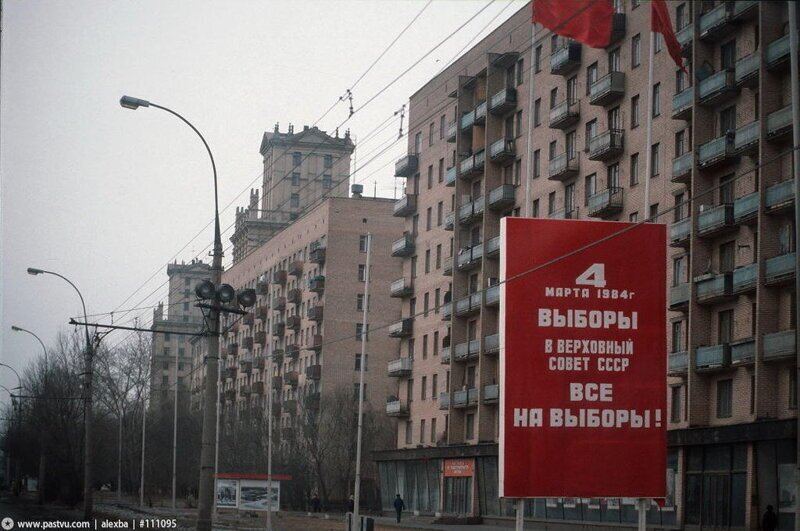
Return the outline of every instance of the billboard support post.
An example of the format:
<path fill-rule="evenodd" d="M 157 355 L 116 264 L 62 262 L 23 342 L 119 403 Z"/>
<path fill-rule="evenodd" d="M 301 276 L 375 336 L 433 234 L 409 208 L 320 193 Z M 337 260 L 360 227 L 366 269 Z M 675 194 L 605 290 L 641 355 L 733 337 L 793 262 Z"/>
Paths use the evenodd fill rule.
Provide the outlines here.
<path fill-rule="evenodd" d="M 648 500 L 645 498 L 639 498 L 637 501 L 638 521 L 638 525 L 637 527 L 638 531 L 646 531 L 646 520 L 647 506 Z"/>
<path fill-rule="evenodd" d="M 523 531 L 524 527 L 524 499 L 517 499 L 516 507 L 515 531 Z"/>

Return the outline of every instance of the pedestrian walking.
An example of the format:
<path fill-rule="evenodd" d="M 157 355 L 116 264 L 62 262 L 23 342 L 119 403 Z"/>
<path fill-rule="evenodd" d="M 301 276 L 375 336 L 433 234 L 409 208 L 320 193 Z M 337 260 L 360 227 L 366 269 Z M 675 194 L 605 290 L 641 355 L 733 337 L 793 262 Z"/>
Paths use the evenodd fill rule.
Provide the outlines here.
<path fill-rule="evenodd" d="M 350 495 L 347 506 L 348 508 L 348 512 L 354 512 L 354 496 L 352 495 Z"/>
<path fill-rule="evenodd" d="M 319 497 L 317 493 L 315 492 L 312 497 L 311 504 L 312 502 L 312 510 L 315 514 L 316 513 L 320 512 L 321 508 L 320 498 Z"/>
<path fill-rule="evenodd" d="M 401 523 L 401 514 L 405 507 L 404 501 L 402 499 L 400 494 L 398 493 L 394 502 L 394 508 L 396 509 L 397 517 L 397 523 Z"/>
<path fill-rule="evenodd" d="M 766 511 L 763 516 L 762 521 L 762 525 L 761 527 L 762 531 L 775 531 L 778 526 L 778 519 L 775 513 L 772 505 L 768 505 Z"/>

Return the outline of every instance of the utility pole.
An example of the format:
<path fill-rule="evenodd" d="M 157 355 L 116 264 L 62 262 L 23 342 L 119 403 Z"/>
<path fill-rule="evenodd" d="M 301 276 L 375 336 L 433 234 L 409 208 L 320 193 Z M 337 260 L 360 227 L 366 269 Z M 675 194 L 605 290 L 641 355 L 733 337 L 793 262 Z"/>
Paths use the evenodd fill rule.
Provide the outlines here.
<path fill-rule="evenodd" d="M 364 297 L 362 312 L 361 351 L 361 358 L 359 368 L 359 388 L 358 407 L 357 436 L 355 478 L 354 495 L 354 509 L 352 523 L 352 531 L 357 531 L 360 527 L 360 495 L 363 418 L 364 386 L 364 376 L 367 352 L 366 351 L 366 344 L 368 320 L 370 272 L 371 238 L 371 234 L 367 233 L 366 259 Z"/>

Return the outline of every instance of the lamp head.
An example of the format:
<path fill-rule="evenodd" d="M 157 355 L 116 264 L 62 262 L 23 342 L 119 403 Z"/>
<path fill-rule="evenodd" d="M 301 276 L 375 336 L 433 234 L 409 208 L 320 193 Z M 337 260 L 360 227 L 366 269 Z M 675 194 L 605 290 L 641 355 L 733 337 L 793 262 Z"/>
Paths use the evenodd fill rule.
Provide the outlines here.
<path fill-rule="evenodd" d="M 237 294 L 237 300 L 240 306 L 245 308 L 252 307 L 256 302 L 256 293 L 254 289 L 250 288 L 241 290 Z"/>
<path fill-rule="evenodd" d="M 28 268 L 27 269 L 27 273 L 31 275 L 37 275 L 42 274 L 45 272 L 43 270 L 35 268 L 30 267 Z"/>
<path fill-rule="evenodd" d="M 150 102 L 146 100 L 141 99 L 128 96 L 122 96 L 120 100 L 120 104 L 122 107 L 134 110 L 138 109 L 140 107 L 150 107 Z"/>
<path fill-rule="evenodd" d="M 227 284 L 223 284 L 218 287 L 217 294 L 218 300 L 223 303 L 229 303 L 234 300 L 236 295 L 235 291 L 233 287 Z"/>
<path fill-rule="evenodd" d="M 12 325 L 11 328 L 14 331 L 22 331 L 22 329 L 21 328 L 14 325 Z"/>
<path fill-rule="evenodd" d="M 199 299 L 204 300 L 213 299 L 215 296 L 215 291 L 214 284 L 208 280 L 202 282 L 195 287 L 195 294 Z"/>

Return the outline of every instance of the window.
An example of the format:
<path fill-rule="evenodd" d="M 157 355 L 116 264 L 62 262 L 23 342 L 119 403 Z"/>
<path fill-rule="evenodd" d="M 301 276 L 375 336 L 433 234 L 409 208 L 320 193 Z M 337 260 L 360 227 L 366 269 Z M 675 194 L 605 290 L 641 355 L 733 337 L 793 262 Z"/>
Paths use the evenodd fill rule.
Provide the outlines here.
<path fill-rule="evenodd" d="M 354 370 L 359 371 L 361 370 L 361 354 L 356 352 L 355 357 L 355 361 Z M 364 357 L 364 364 L 363 369 L 365 372 L 368 371 L 368 355 L 367 353 Z"/>
<path fill-rule="evenodd" d="M 441 226 L 443 223 L 443 202 L 439 201 L 437 205 L 437 226 Z"/>
<path fill-rule="evenodd" d="M 184 302 L 183 305 L 183 310 L 185 311 L 189 311 L 189 304 L 188 302 Z"/>
<path fill-rule="evenodd" d="M 732 414 L 732 379 L 717 380 L 717 418 L 729 418 Z"/>
<path fill-rule="evenodd" d="M 521 161 L 522 160 L 518 159 L 514 161 L 514 184 L 516 185 L 520 185 L 521 183 Z"/>
<path fill-rule="evenodd" d="M 332 186 L 332 176 L 329 174 L 324 174 L 323 176 L 322 185 L 323 183 L 323 188 L 330 189 Z"/>
<path fill-rule="evenodd" d="M 636 95 L 631 98 L 631 128 L 639 127 L 640 124 L 639 113 L 639 107 L 640 99 L 639 95 Z"/>
<path fill-rule="evenodd" d="M 670 418 L 671 422 L 675 423 L 680 422 L 681 418 L 681 400 L 682 386 L 671 387 L 671 403 Z"/>
<path fill-rule="evenodd" d="M 718 313 L 718 340 L 719 344 L 726 344 L 731 342 L 733 338 L 733 327 L 734 319 L 733 310 L 725 310 Z"/>
<path fill-rule="evenodd" d="M 660 115 L 660 83 L 654 83 L 652 90 L 652 116 L 656 117 Z"/>
<path fill-rule="evenodd" d="M 621 56 L 620 49 L 619 47 L 608 52 L 608 73 L 620 71 L 621 67 Z"/>
<path fill-rule="evenodd" d="M 607 188 L 611 189 L 620 188 L 620 172 L 619 163 L 614 163 L 607 168 Z"/>
<path fill-rule="evenodd" d="M 358 267 L 358 280 L 363 283 L 366 279 L 366 265 L 364 264 L 359 264 Z"/>
<path fill-rule="evenodd" d="M 537 127 L 541 125 L 541 98 L 537 98 L 534 103 L 534 126 Z"/>
<path fill-rule="evenodd" d="M 427 398 L 427 378 L 426 376 L 422 376 L 421 381 L 421 394 L 420 399 L 422 400 L 426 400 Z"/>
<path fill-rule="evenodd" d="M 407 421 L 405 425 L 405 443 L 410 445 L 411 443 L 412 445 L 412 421 Z"/>
<path fill-rule="evenodd" d="M 432 418 L 431 421 L 430 430 L 431 428 L 430 436 L 430 440 L 431 444 L 435 444 L 436 442 L 436 418 Z"/>
<path fill-rule="evenodd" d="M 586 123 L 585 128 L 585 147 L 587 151 L 589 149 L 590 143 L 597 133 L 597 121 L 598 120 L 594 119 Z"/>
<path fill-rule="evenodd" d="M 788 409 L 797 409 L 797 374 L 795 370 L 790 369 L 788 372 L 789 374 L 789 392 Z"/>
<path fill-rule="evenodd" d="M 356 329 L 356 338 L 357 342 L 362 340 L 363 323 L 356 323 L 355 327 Z M 368 341 L 369 327 L 369 325 L 367 325 L 366 330 L 363 334 L 364 338 L 363 336 L 364 341 Z"/>
<path fill-rule="evenodd" d="M 429 123 L 429 146 L 432 146 L 434 141 L 434 122 Z"/>
<path fill-rule="evenodd" d="M 430 231 L 432 227 L 432 207 L 428 207 L 426 211 L 426 231 Z"/>
<path fill-rule="evenodd" d="M 631 44 L 631 62 L 633 68 L 640 66 L 641 62 L 641 35 L 637 34 L 632 37 Z"/>
<path fill-rule="evenodd" d="M 682 92 L 687 86 L 687 77 L 685 73 L 681 70 L 677 70 L 675 76 L 675 94 Z"/>
<path fill-rule="evenodd" d="M 294 208 L 300 207 L 299 206 L 299 194 L 297 193 L 292 193 L 290 199 L 290 206 Z"/>
<path fill-rule="evenodd" d="M 171 340 L 171 336 L 170 333 L 165 333 L 163 337 L 165 342 L 169 342 Z M 189 303 L 185 303 L 183 304 L 187 304 Z"/>
<path fill-rule="evenodd" d="M 577 76 L 573 76 L 567 80 L 566 99 L 569 104 L 573 104 L 577 102 L 578 93 L 577 86 Z"/>
<path fill-rule="evenodd" d="M 446 119 L 445 115 L 440 116 L 439 131 L 439 139 L 443 139 L 444 138 L 445 128 Z"/>
<path fill-rule="evenodd" d="M 407 400 L 410 404 L 413 400 L 414 380 L 410 378 L 407 382 Z"/>
<path fill-rule="evenodd" d="M 591 65 L 587 67 L 586 74 L 586 94 L 589 95 L 591 86 L 593 84 L 597 81 L 598 75 L 598 66 L 596 62 Z"/>
<path fill-rule="evenodd" d="M 332 155 L 328 154 L 324 156 L 324 168 L 332 168 L 333 162 Z"/>
<path fill-rule="evenodd" d="M 548 214 L 552 214 L 555 212 L 556 208 L 556 193 L 554 192 L 550 192 L 548 196 Z"/>
<path fill-rule="evenodd" d="M 592 174 L 585 177 L 584 190 L 585 190 L 584 205 L 588 205 L 590 197 L 596 193 L 596 174 Z"/>
<path fill-rule="evenodd" d="M 633 186 L 639 183 L 639 179 L 638 164 L 639 154 L 635 153 L 631 155 L 630 164 L 630 186 Z"/>
<path fill-rule="evenodd" d="M 465 439 L 469 440 L 475 437 L 475 413 L 470 413 L 466 415 L 465 432 Z"/>
<path fill-rule="evenodd" d="M 357 311 L 363 311 L 364 294 L 361 293 L 356 295 L 357 299 L 356 307 L 357 305 Z"/>
<path fill-rule="evenodd" d="M 634 223 L 638 222 L 638 211 L 637 211 L 629 214 L 629 222 Z"/>
<path fill-rule="evenodd" d="M 291 185 L 294 186 L 299 186 L 300 182 L 300 173 L 298 172 L 293 172 L 291 178 Z"/>
<path fill-rule="evenodd" d="M 656 143 L 651 146 L 651 177 L 655 177 L 659 175 L 660 167 L 660 157 L 659 159 L 660 151 L 660 144 Z"/>
<path fill-rule="evenodd" d="M 443 182 L 444 174 L 444 158 L 440 158 L 438 164 L 438 174 L 437 178 L 439 184 Z"/>
<path fill-rule="evenodd" d="M 539 73 L 541 70 L 541 66 L 542 46 L 540 45 L 535 48 L 534 61 L 535 63 L 534 68 L 536 73 Z"/>
<path fill-rule="evenodd" d="M 421 153 L 421 143 L 422 141 L 421 132 L 417 132 L 415 135 L 414 148 L 414 153 L 417 154 Z"/>
<path fill-rule="evenodd" d="M 556 156 L 557 152 L 557 142 L 554 140 L 549 143 L 548 150 L 548 154 L 549 160 L 553 160 Z"/>
<path fill-rule="evenodd" d="M 673 221 L 677 222 L 682 220 L 688 216 L 688 204 L 685 200 L 685 193 L 681 192 L 674 195 L 674 217 Z"/>
<path fill-rule="evenodd" d="M 649 212 L 648 220 L 651 222 L 656 222 L 659 216 L 659 205 L 660 204 L 656 203 L 650 205 Z"/>
<path fill-rule="evenodd" d="M 550 109 L 553 109 L 558 103 L 558 87 L 551 89 L 550 94 Z"/>
<path fill-rule="evenodd" d="M 520 58 L 517 62 L 516 67 L 516 85 L 518 86 L 524 83 L 524 59 Z"/>
<path fill-rule="evenodd" d="M 540 203 L 539 199 L 535 199 L 533 202 L 533 206 L 532 217 L 537 218 L 535 217 L 539 217 L 540 213 Z"/>
<path fill-rule="evenodd" d="M 564 200 L 565 212 L 569 213 L 574 211 L 575 207 L 575 184 L 574 182 L 565 186 L 565 195 Z"/>
<path fill-rule="evenodd" d="M 293 155 L 293 166 L 296 167 L 300 166 L 302 158 L 302 153 L 300 152 L 294 152 Z"/>
<path fill-rule="evenodd" d="M 736 58 L 736 41 L 732 40 L 720 46 L 720 65 L 721 69 L 731 69 L 735 68 Z"/>
<path fill-rule="evenodd" d="M 686 138 L 686 133 L 685 129 L 675 133 L 675 158 L 682 156 L 685 152 Z"/>
<path fill-rule="evenodd" d="M 163 351 L 163 355 L 168 357 L 170 354 L 170 347 L 165 347 Z"/>
<path fill-rule="evenodd" d="M 426 421 L 425 419 L 421 419 L 420 424 L 419 443 L 421 444 L 425 442 L 425 435 Z"/>
<path fill-rule="evenodd" d="M 736 128 L 736 109 L 735 105 L 722 110 L 719 114 L 719 132 L 720 136 L 732 133 Z"/>
<path fill-rule="evenodd" d="M 732 272 L 735 268 L 735 240 L 733 240 L 728 242 L 721 244 L 719 248 L 719 264 L 721 273 L 725 273 Z"/>
<path fill-rule="evenodd" d="M 539 148 L 533 152 L 533 177 L 535 178 L 541 176 L 540 162 L 541 164 L 541 154 Z"/>
<path fill-rule="evenodd" d="M 520 136 L 522 133 L 522 112 L 520 109 L 515 115 L 515 131 L 514 136 Z"/>
<path fill-rule="evenodd" d="M 729 204 L 734 203 L 735 199 L 734 179 L 734 175 L 730 174 L 720 178 L 719 183 L 719 194 L 720 204 Z"/>
<path fill-rule="evenodd" d="M 359 251 L 363 253 L 367 252 L 368 240 L 368 236 L 366 235 L 360 235 L 359 238 Z"/>
<path fill-rule="evenodd" d="M 676 32 L 682 30 L 688 25 L 689 21 L 687 14 L 686 4 L 682 4 L 676 7 Z"/>
<path fill-rule="evenodd" d="M 683 334 L 683 321 L 676 321 L 672 323 L 671 330 L 671 352 L 674 353 L 683 351 L 683 340 L 682 342 Z M 673 285 L 678 285 L 674 283 L 678 279 L 674 278 L 673 279 Z M 673 274 L 674 277 L 677 276 Z"/>
<path fill-rule="evenodd" d="M 607 121 L 609 129 L 621 129 L 622 126 L 621 121 L 621 116 L 620 109 L 618 106 L 609 110 L 607 114 Z"/>
<path fill-rule="evenodd" d="M 438 244 L 436 248 L 436 269 L 440 269 L 441 268 L 442 258 L 442 245 Z M 437 287 L 437 291 L 438 293 L 438 289 Z"/>
<path fill-rule="evenodd" d="M 654 38 L 654 53 L 658 53 L 662 50 L 663 46 L 663 38 L 661 34 L 659 33 L 652 34 L 651 32 L 651 38 Z"/>
<path fill-rule="evenodd" d="M 438 375 L 433 373 L 432 377 L 431 394 L 431 398 L 435 400 L 438 396 Z"/>

